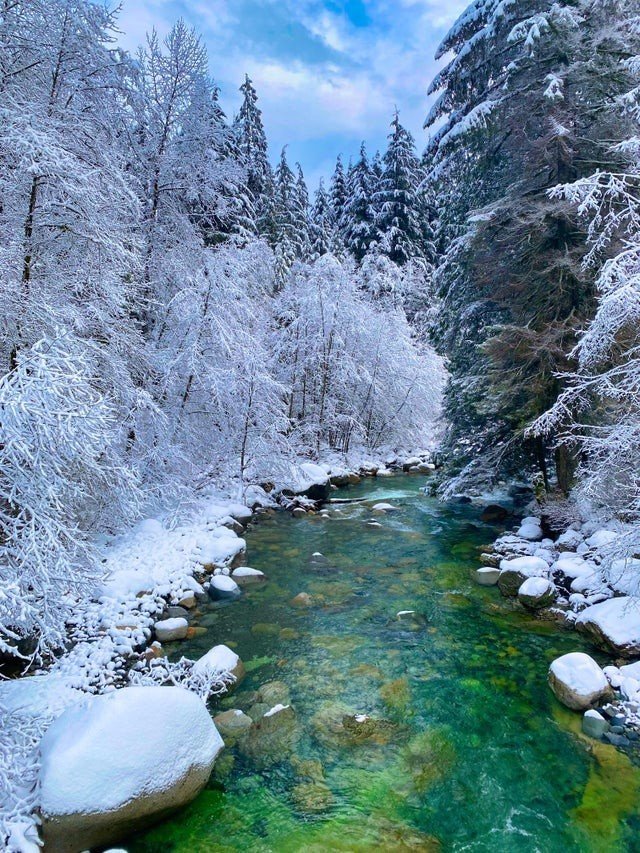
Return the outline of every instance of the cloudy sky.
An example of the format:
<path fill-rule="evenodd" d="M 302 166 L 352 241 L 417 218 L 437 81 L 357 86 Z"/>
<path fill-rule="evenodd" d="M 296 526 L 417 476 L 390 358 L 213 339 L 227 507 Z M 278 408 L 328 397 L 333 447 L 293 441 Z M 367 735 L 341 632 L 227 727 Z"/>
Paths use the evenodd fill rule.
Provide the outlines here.
<path fill-rule="evenodd" d="M 162 36 L 179 16 L 200 31 L 208 48 L 212 75 L 221 87 L 221 102 L 230 116 L 239 108 L 239 86 L 248 72 L 258 90 L 273 161 L 286 143 L 291 161 L 300 161 L 311 186 L 315 186 L 320 175 L 331 173 L 338 152 L 347 159 L 357 153 L 361 140 L 366 140 L 369 149 L 383 148 L 394 106 L 400 110 L 401 120 L 414 134 L 421 150 L 427 140 L 422 125 L 428 106 L 426 90 L 437 66 L 433 58 L 437 44 L 469 0 L 123 0 L 120 21 L 125 46 L 134 50 L 153 26 Z"/>

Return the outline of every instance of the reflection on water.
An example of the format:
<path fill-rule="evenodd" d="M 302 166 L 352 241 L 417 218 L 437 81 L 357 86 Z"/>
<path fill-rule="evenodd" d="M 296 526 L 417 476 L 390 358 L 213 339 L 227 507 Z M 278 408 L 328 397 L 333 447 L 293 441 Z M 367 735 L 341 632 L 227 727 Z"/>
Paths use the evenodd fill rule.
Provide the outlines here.
<path fill-rule="evenodd" d="M 265 519 L 248 534 L 249 564 L 268 573 L 269 583 L 246 589 L 240 602 L 210 606 L 200 619 L 207 633 L 179 646 L 175 653 L 196 657 L 221 641 L 236 649 L 249 673 L 234 695 L 212 707 L 212 713 L 237 707 L 257 721 L 274 704 L 291 704 L 295 712 L 228 738 L 208 788 L 189 808 L 126 845 L 132 853 L 196 853 L 200 851 L 495 851 L 632 851 L 639 836 L 640 776 L 625 756 L 606 746 L 588 741 L 579 734 L 579 716 L 559 708 L 546 686 L 547 664 L 557 655 L 586 646 L 580 637 L 520 613 L 494 590 L 477 587 L 472 580 L 479 546 L 493 539 L 494 529 L 481 523 L 474 508 L 442 505 L 420 493 L 421 477 L 400 477 L 383 484 L 372 480 L 339 492 L 339 497 L 393 502 L 400 511 L 375 517 L 382 527 L 366 526 L 372 515 L 366 504 L 331 505 L 329 519 L 278 514 Z M 291 600 L 302 591 L 311 596 L 311 606 L 294 607 Z"/>

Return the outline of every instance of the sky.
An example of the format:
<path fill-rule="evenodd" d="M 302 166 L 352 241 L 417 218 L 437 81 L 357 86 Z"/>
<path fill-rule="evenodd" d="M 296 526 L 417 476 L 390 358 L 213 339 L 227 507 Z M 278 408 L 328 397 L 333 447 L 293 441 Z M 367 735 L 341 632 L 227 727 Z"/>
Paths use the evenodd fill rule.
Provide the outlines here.
<path fill-rule="evenodd" d="M 321 175 L 330 176 L 340 152 L 346 161 L 356 156 L 363 139 L 371 153 L 384 149 L 393 111 L 398 108 L 401 122 L 412 131 L 421 152 L 428 138 L 422 126 L 429 107 L 428 84 L 441 64 L 433 60 L 437 45 L 469 0 L 123 0 L 119 22 L 124 46 L 134 51 L 153 26 L 162 37 L 180 16 L 198 30 L 207 46 L 212 76 L 221 88 L 221 104 L 231 118 L 238 109 L 241 97 L 238 88 L 248 72 L 257 91 L 274 164 L 286 144 L 289 163 L 300 162 L 311 188 L 315 188 Z"/>

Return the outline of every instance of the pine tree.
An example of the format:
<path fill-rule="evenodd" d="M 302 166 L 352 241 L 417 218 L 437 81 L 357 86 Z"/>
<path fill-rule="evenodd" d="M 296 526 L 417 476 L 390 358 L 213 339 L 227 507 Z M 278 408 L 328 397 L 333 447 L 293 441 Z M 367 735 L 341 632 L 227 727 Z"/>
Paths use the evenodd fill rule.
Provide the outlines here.
<path fill-rule="evenodd" d="M 309 256 L 310 249 L 309 195 L 301 165 L 297 163 L 297 171 L 296 184 L 294 198 L 294 208 L 295 244 L 297 257 L 305 259 Z"/>
<path fill-rule="evenodd" d="M 612 130 L 604 111 L 589 109 L 588 102 L 614 98 L 619 88 L 618 54 L 607 43 L 608 5 L 529 2 L 507 6 L 497 0 L 478 0 L 463 14 L 441 46 L 439 55 L 452 51 L 454 56 L 432 85 L 432 91 L 443 90 L 427 121 L 444 121 L 434 136 L 429 153 L 441 214 L 439 238 L 445 249 L 436 277 L 442 303 L 438 339 L 449 357 L 452 377 L 447 394 L 447 413 L 452 426 L 448 446 L 467 475 L 496 476 L 536 465 L 549 480 L 548 464 L 556 438 L 551 435 L 526 439 L 526 426 L 550 406 L 562 387 L 557 374 L 571 367 L 564 354 L 571 350 L 576 325 L 592 310 L 593 276 L 581 266 L 585 235 L 566 203 L 547 194 L 556 183 L 574 180 L 599 161 Z M 570 486 L 572 462 L 564 448 L 555 450 L 555 470 L 563 491 Z M 596 74 L 593 63 L 594 51 L 600 58 Z"/>
<path fill-rule="evenodd" d="M 312 260 L 332 252 L 335 240 L 335 232 L 333 211 L 329 196 L 325 189 L 323 179 L 321 179 L 318 189 L 315 194 L 314 202 L 310 219 L 310 240 L 311 244 L 310 255 Z"/>
<path fill-rule="evenodd" d="M 329 193 L 329 198 L 332 211 L 332 216 L 335 228 L 335 240 L 338 248 L 343 249 L 344 245 L 343 236 L 343 229 L 344 215 L 347 199 L 347 185 L 345 172 L 341 154 L 337 159 L 335 169 L 331 181 Z"/>
<path fill-rule="evenodd" d="M 384 169 L 373 197 L 373 203 L 376 210 L 376 226 L 380 234 L 380 250 L 396 263 L 402 265 L 412 258 L 424 255 L 423 230 L 418 190 L 421 182 L 420 164 L 415 153 L 415 144 L 412 136 L 400 123 L 397 111 L 391 124 L 392 132 L 389 136 L 389 145 L 383 159 Z"/>
<path fill-rule="evenodd" d="M 246 75 L 244 84 L 240 87 L 243 98 L 243 102 L 233 124 L 233 127 L 244 164 L 247 170 L 247 184 L 252 195 L 258 232 L 272 243 L 274 238 L 274 215 L 272 200 L 274 191 L 272 170 L 269 162 L 267 141 L 262 120 L 262 114 L 257 104 L 258 98 L 250 77 Z"/>
<path fill-rule="evenodd" d="M 347 198 L 340 224 L 346 249 L 357 261 L 361 261 L 367 252 L 371 250 L 379 235 L 376 227 L 372 202 L 373 188 L 373 179 L 364 143 L 361 145 L 359 160 L 350 168 L 347 178 Z"/>

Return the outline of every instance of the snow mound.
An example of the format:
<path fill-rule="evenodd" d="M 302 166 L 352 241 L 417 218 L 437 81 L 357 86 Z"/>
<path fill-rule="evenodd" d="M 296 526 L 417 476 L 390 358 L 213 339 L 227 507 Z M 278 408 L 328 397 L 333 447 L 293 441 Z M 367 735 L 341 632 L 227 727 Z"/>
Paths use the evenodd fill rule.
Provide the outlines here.
<path fill-rule="evenodd" d="M 541 577 L 529 577 L 521 586 L 519 590 L 519 595 L 528 596 L 534 598 L 543 596 L 554 589 L 553 585 L 548 579 Z"/>
<path fill-rule="evenodd" d="M 640 599 L 634 597 L 626 596 L 611 599 L 591 606 L 582 611 L 576 619 L 576 626 L 590 635 L 600 645 L 609 651 L 629 655 L 640 654 Z"/>
<path fill-rule="evenodd" d="M 524 577 L 541 577 L 546 576 L 549 568 L 548 564 L 542 558 L 531 556 L 523 556 L 510 559 L 501 560 L 500 565 L 501 572 L 513 571 L 517 572 Z"/>
<path fill-rule="evenodd" d="M 224 744 L 204 705 L 197 696 L 179 687 L 127 687 L 109 694 L 92 697 L 81 705 L 69 708 L 51 725 L 41 742 L 41 808 L 47 815 L 88 814 L 113 810 L 141 796 L 169 789 L 195 768 L 210 768 Z"/>
<path fill-rule="evenodd" d="M 605 548 L 614 542 L 619 538 L 619 534 L 607 529 L 601 529 L 592 534 L 589 538 L 586 539 L 586 545 L 592 548 L 598 549 Z"/>

